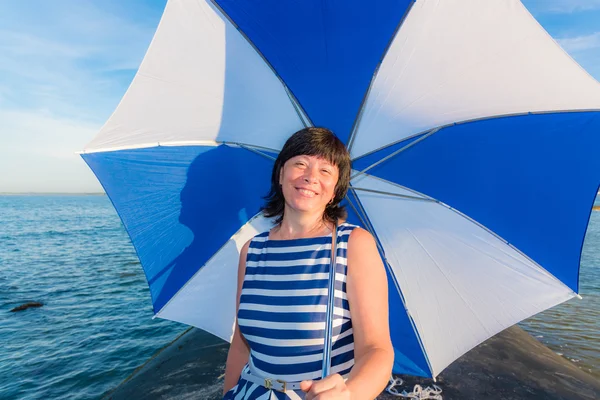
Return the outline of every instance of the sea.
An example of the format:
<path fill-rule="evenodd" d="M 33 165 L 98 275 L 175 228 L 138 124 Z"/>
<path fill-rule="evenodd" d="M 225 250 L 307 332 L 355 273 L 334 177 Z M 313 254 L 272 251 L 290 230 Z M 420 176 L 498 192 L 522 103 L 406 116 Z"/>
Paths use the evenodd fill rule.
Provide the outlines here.
<path fill-rule="evenodd" d="M 0 195 L 0 399 L 98 399 L 119 384 L 150 357 L 184 331 L 187 326 L 174 322 L 153 318 L 150 295 L 143 271 L 126 232 L 106 195 Z M 576 298 L 521 323 L 524 329 L 561 356 L 600 379 L 600 212 L 592 212 L 581 260 L 580 282 L 582 299 Z M 41 302 L 43 306 L 14 313 L 9 310 L 26 302 Z"/>

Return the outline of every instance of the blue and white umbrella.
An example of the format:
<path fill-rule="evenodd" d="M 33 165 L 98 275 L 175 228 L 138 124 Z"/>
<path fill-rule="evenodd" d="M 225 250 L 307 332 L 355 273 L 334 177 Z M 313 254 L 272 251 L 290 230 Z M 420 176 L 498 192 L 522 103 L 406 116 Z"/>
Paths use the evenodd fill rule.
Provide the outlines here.
<path fill-rule="evenodd" d="M 83 156 L 104 187 L 126 227 L 148 280 L 155 315 L 198 327 L 228 340 L 234 325 L 237 262 L 240 248 L 248 239 L 272 225 L 258 213 L 268 190 L 273 159 L 289 135 L 306 126 L 326 126 L 349 145 L 355 172 L 348 198 L 349 220 L 374 232 L 388 271 L 391 333 L 395 350 L 394 372 L 434 377 L 468 350 L 509 326 L 577 295 L 580 254 L 591 209 L 600 181 L 600 86 L 550 38 L 519 1 L 443 0 L 390 1 L 308 0 L 298 1 L 170 0 L 143 63 L 119 106 L 95 138 L 86 146 Z"/>

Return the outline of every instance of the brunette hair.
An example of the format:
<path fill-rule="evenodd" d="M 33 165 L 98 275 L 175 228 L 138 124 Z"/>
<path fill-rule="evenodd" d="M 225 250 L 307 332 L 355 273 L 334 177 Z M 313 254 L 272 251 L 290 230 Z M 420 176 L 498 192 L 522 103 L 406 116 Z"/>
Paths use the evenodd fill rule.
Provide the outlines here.
<path fill-rule="evenodd" d="M 287 140 L 277 158 L 272 171 L 270 193 L 265 197 L 266 203 L 262 210 L 264 215 L 270 218 L 274 217 L 276 225 L 281 223 L 284 214 L 285 202 L 281 186 L 279 182 L 281 169 L 290 158 L 300 155 L 316 156 L 321 157 L 337 167 L 339 171 L 339 177 L 334 191 L 335 195 L 331 203 L 326 206 L 323 216 L 324 221 L 335 223 L 340 219 L 346 219 L 347 213 L 344 206 L 340 205 L 348 190 L 350 181 L 351 163 L 349 152 L 341 140 L 329 129 L 318 127 L 307 127 L 295 133 Z"/>

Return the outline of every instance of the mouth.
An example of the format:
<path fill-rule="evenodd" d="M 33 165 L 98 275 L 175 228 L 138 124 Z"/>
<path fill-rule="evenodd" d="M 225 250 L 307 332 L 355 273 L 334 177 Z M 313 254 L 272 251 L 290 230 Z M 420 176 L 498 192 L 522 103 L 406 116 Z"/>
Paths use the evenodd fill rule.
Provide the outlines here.
<path fill-rule="evenodd" d="M 296 187 L 296 190 L 302 195 L 306 197 L 310 197 L 311 198 L 317 195 L 318 193 L 310 189 L 303 188 L 299 187 Z"/>

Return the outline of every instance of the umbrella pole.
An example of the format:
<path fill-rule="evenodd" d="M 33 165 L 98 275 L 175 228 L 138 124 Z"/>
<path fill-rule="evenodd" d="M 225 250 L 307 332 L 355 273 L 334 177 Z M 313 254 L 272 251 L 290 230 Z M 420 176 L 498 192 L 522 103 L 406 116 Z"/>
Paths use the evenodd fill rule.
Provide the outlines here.
<path fill-rule="evenodd" d="M 326 324 L 324 345 L 322 369 L 322 378 L 324 378 L 330 374 L 331 364 L 332 332 L 334 315 L 335 293 L 335 278 L 336 270 L 337 246 L 338 224 L 335 222 L 332 234 L 331 255 L 328 286 L 328 300 L 326 318 Z"/>

